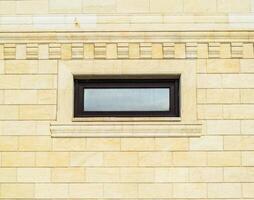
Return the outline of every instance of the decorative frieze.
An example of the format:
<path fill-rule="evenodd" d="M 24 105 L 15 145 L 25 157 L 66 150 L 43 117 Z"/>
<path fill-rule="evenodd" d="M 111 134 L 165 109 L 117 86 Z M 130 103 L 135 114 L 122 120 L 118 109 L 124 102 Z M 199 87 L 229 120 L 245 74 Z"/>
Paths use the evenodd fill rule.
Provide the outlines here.
<path fill-rule="evenodd" d="M 117 46 L 117 58 L 122 59 L 128 59 L 129 57 L 129 47 L 128 43 L 118 43 Z M 138 56 L 137 58 L 139 58 Z"/>
<path fill-rule="evenodd" d="M 63 32 L 65 33 L 24 33 L 22 37 L 18 32 L 16 38 L 11 34 L 4 33 L 0 34 L 0 59 L 27 59 L 31 60 L 42 59 L 66 60 L 79 59 L 163 59 L 182 59 L 223 58 L 254 58 L 254 37 L 252 32 L 239 32 L 238 36 L 235 31 L 231 33 L 225 32 L 189 32 L 189 34 L 186 32 L 149 32 L 145 33 L 135 32 L 94 32 L 93 36 L 91 32 L 73 33 Z"/>
<path fill-rule="evenodd" d="M 183 59 L 222 58 L 254 58 L 253 47 L 253 43 L 163 43 L 165 42 L 158 43 L 110 43 L 98 43 L 70 43 L 66 44 L 56 43 L 52 43 L 48 45 L 35 43 L 37 44 L 30 43 L 26 44 L 0 44 L 2 50 L 0 59 L 20 59 L 18 60 L 27 59 L 31 60 L 42 59 L 60 59 L 64 60 L 79 59 Z"/>
<path fill-rule="evenodd" d="M 220 47 L 220 43 L 209 43 L 208 56 L 210 58 L 220 58 L 221 51 Z"/>
<path fill-rule="evenodd" d="M 243 56 L 243 43 L 232 43 L 231 46 L 232 47 L 231 50 L 232 54 L 232 58 L 242 58 Z"/>
<path fill-rule="evenodd" d="M 8 44 L 4 44 L 4 52 L 3 56 L 4 54 L 4 59 L 16 59 L 17 54 L 16 51 L 16 44 L 10 44 L 6 43 Z"/>

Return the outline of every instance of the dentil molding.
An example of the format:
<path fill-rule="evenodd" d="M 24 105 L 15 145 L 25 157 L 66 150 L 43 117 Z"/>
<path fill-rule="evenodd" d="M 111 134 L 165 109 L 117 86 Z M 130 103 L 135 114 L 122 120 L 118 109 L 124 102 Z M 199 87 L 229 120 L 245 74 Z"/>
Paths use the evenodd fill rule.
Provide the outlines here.
<path fill-rule="evenodd" d="M 254 31 L 171 31 L 150 31 L 146 32 L 136 31 L 131 32 L 115 31 L 56 31 L 38 32 L 0 32 L 0 59 L 57 59 L 62 60 L 85 59 L 177 59 L 216 58 L 254 58 Z"/>

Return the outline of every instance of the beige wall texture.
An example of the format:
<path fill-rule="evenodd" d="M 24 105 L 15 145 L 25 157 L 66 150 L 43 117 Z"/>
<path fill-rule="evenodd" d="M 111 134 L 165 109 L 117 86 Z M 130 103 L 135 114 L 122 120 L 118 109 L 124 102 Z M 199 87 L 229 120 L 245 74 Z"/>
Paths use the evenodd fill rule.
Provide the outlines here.
<path fill-rule="evenodd" d="M 253 24 L 254 0 L 0 0 L 0 199 L 7 199 L 147 199 L 211 200 L 254 199 L 254 56 L 253 45 L 254 41 Z M 151 59 L 158 63 L 158 72 L 161 60 L 171 60 L 177 69 L 180 60 L 194 63 L 196 90 L 197 121 L 202 124 L 202 134 L 197 136 L 156 137 L 156 133 L 149 137 L 52 137 L 50 129 L 51 124 L 57 121 L 58 102 L 59 82 L 59 64 L 64 61 L 85 60 L 98 68 L 97 61 L 103 64 L 102 69 L 92 73 L 102 73 L 116 60 L 121 61 L 123 68 L 130 59 L 134 62 L 138 60 L 144 61 L 143 66 L 135 66 L 138 73 L 140 68 L 148 73 Z M 177 28 L 199 30 L 199 32 L 177 32 Z M 94 30 L 100 26 L 101 32 L 81 32 L 89 30 Z M 124 32 L 130 28 L 139 32 Z M 143 32 L 150 29 L 151 33 Z"/>
<path fill-rule="evenodd" d="M 74 0 L 70 1 L 62 0 L 1 0 L 1 4 L 0 13 L 4 15 L 16 14 L 18 15 L 41 14 L 69 14 L 74 13 L 78 14 L 83 13 L 148 13 L 157 13 L 161 14 L 166 13 L 205 13 L 203 14 L 211 13 L 216 14 L 241 13 L 250 13 L 254 11 L 253 2 L 252 0 L 209 0 L 162 0 L 115 0 Z"/>

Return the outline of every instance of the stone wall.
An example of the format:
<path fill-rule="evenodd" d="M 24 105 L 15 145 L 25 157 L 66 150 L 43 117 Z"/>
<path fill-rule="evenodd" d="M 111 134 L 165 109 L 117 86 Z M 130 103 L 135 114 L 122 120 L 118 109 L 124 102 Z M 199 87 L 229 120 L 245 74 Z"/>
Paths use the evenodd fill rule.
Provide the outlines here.
<path fill-rule="evenodd" d="M 56 0 L 36 0 L 8 1 L 0 1 L 0 28 L 5 31 L 0 31 L 0 189 L 0 199 L 148 199 L 211 200 L 254 199 L 254 54 L 253 47 L 254 41 L 252 13 L 254 8 L 254 2 L 250 0 L 124 0 L 74 0 L 70 1 Z M 202 134 L 198 136 L 187 136 L 150 137 L 52 137 L 50 125 L 58 120 L 59 85 L 59 62 L 78 61 L 86 60 L 96 67 L 98 61 L 104 65 L 101 71 L 93 72 L 103 74 L 114 60 L 123 63 L 145 61 L 141 69 L 150 72 L 149 63 L 153 60 L 159 63 L 164 60 L 179 61 L 195 61 L 197 113 L 197 121 L 202 124 Z M 75 18 L 86 21 L 88 13 L 96 14 L 96 22 L 92 19 L 91 26 L 80 26 L 80 21 L 75 22 Z M 197 30 L 193 32 L 171 32 L 170 27 Z M 102 32 L 88 32 L 99 27 Z M 130 28 L 133 32 L 121 31 Z M 138 73 L 141 66 L 135 66 Z M 241 27 L 245 30 L 234 30 Z M 60 28 L 53 31 L 54 26 Z M 151 30 L 149 33 L 141 30 Z M 161 30 L 156 32 L 153 28 Z"/>
<path fill-rule="evenodd" d="M 11 15 L 15 14 L 19 15 L 42 14 L 69 14 L 74 13 L 78 14 L 85 13 L 110 13 L 108 14 L 117 13 L 143 13 L 158 14 L 169 13 L 173 14 L 180 13 L 191 14 L 189 13 L 217 14 L 240 13 L 250 13 L 254 11 L 254 4 L 252 0 L 182 0 L 138 0 L 140 1 L 132 0 L 81 0 L 66 1 L 58 0 L 2 0 L 0 4 L 0 14 L 5 15 Z"/>

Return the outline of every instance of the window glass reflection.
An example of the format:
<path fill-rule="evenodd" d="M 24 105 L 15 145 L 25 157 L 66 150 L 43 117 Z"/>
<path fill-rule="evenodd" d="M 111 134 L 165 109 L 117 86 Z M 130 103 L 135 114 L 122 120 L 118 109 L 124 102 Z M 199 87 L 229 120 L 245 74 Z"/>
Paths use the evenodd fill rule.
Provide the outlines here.
<path fill-rule="evenodd" d="M 170 88 L 111 88 L 109 89 L 105 88 L 101 89 L 97 89 L 93 88 L 94 89 L 84 89 L 84 111 L 169 111 L 170 105 Z"/>

